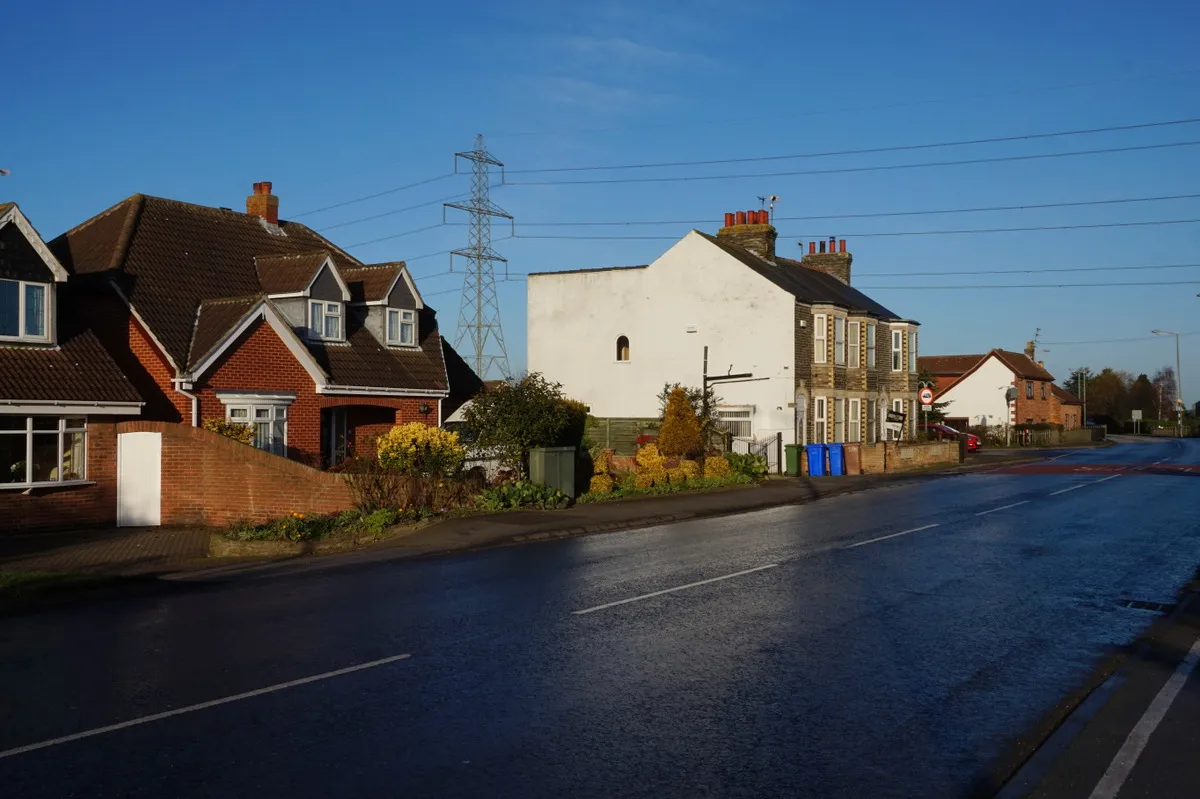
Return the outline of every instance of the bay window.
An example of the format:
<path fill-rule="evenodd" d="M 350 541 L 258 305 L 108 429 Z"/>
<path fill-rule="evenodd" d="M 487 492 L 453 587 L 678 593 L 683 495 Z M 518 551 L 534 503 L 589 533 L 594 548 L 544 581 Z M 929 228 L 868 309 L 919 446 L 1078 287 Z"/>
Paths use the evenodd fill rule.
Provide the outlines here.
<path fill-rule="evenodd" d="M 821 364 L 826 363 L 827 357 L 827 338 L 828 334 L 827 323 L 827 316 L 824 314 L 816 314 L 813 318 L 814 340 L 814 363 Z"/>
<path fill-rule="evenodd" d="M 813 405 L 814 430 L 813 443 L 821 444 L 827 443 L 827 399 L 824 397 L 815 397 Z"/>
<path fill-rule="evenodd" d="M 28 416 L 6 416 L 0 416 L 0 486 L 13 487 L 81 481 L 86 480 L 86 417 Z"/>
<path fill-rule="evenodd" d="M 835 339 L 834 360 L 835 365 L 846 365 L 846 318 L 835 315 L 834 320 Z"/>
<path fill-rule="evenodd" d="M 848 342 L 849 346 L 848 357 L 848 366 L 851 368 L 859 368 L 861 364 L 860 359 L 860 337 L 861 323 L 856 321 L 848 322 Z"/>
<path fill-rule="evenodd" d="M 909 352 L 909 372 L 914 374 L 918 372 L 918 335 L 916 331 L 910 331 L 908 336 Z"/>
<path fill-rule="evenodd" d="M 846 440 L 851 443 L 861 442 L 861 399 L 857 398 L 848 399 L 847 436 Z"/>
<path fill-rule="evenodd" d="M 386 340 L 389 345 L 413 346 L 416 342 L 416 315 L 414 310 L 388 309 L 387 314 L 387 321 Z"/>
<path fill-rule="evenodd" d="M 49 288 L 47 284 L 5 279 L 0 279 L 0 339 L 45 341 L 49 339 L 47 322 L 49 299 Z"/>
<path fill-rule="evenodd" d="M 902 371 L 903 367 L 902 349 L 903 345 L 903 333 L 899 329 L 892 331 L 892 364 L 891 369 L 895 372 Z"/>
<path fill-rule="evenodd" d="M 867 361 L 867 369 L 873 369 L 876 367 L 876 324 L 868 324 L 866 331 Z"/>
<path fill-rule="evenodd" d="M 253 447 L 277 455 L 286 456 L 289 409 L 296 396 L 287 392 L 273 393 L 230 392 L 218 391 L 218 398 L 225 407 L 227 421 L 251 427 L 254 432 Z"/>

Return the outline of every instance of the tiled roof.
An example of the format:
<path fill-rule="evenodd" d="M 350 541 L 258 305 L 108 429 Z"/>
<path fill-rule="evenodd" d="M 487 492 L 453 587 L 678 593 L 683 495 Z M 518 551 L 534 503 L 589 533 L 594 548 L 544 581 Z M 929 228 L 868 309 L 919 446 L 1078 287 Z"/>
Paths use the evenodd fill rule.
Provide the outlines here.
<path fill-rule="evenodd" d="M 539 272 L 529 273 L 528 277 L 545 276 L 549 275 L 570 274 L 632 270 L 646 269 L 649 265 L 631 265 L 627 266 L 619 266 L 603 267 L 585 268 L 570 270 L 562 270 L 551 272 Z"/>
<path fill-rule="evenodd" d="M 985 354 L 973 354 L 969 355 L 918 356 L 918 371 L 926 372 L 936 376 L 940 375 L 951 376 L 961 375 L 967 372 L 984 358 Z"/>
<path fill-rule="evenodd" d="M 1046 370 L 1023 353 L 995 349 L 991 351 L 1013 371 L 1019 376 L 1023 378 L 1048 381 L 1054 381 L 1053 376 Z"/>
<path fill-rule="evenodd" d="M 320 267 L 331 254 L 325 249 L 313 252 L 295 255 L 269 256 L 258 256 L 254 260 L 263 293 L 270 295 L 284 294 L 304 291 L 312 281 Z"/>
<path fill-rule="evenodd" d="M 448 417 L 484 389 L 484 383 L 473 370 L 444 338 L 442 344 L 443 356 L 446 366 L 450 394 L 443 402 L 443 416 Z"/>
<path fill-rule="evenodd" d="M 384 347 L 364 325 L 364 313 L 352 309 L 346 316 L 346 342 L 328 344 L 318 341 L 305 341 L 306 345 L 319 365 L 329 376 L 332 390 L 338 386 L 441 390 L 447 390 L 447 376 L 441 339 L 432 310 L 419 311 L 418 325 L 421 338 L 418 348 Z"/>
<path fill-rule="evenodd" d="M 888 321 L 903 321 L 901 317 L 861 292 L 825 273 L 802 265 L 799 261 L 781 258 L 772 263 L 741 247 L 720 240 L 716 237 L 699 231 L 693 231 L 801 301 L 808 303 L 829 303 L 853 311 L 864 312 Z"/>
<path fill-rule="evenodd" d="M 0 202 L 0 215 L 2 215 L 15 205 L 15 203 L 9 202 Z"/>
<path fill-rule="evenodd" d="M 262 293 L 254 258 L 306 254 L 327 250 L 337 268 L 357 266 L 361 263 L 309 228 L 296 222 L 281 221 L 275 230 L 253 215 L 136 194 L 49 243 L 68 271 L 77 274 L 109 272 L 177 364 L 187 362 L 197 310 L 203 300 Z"/>
<path fill-rule="evenodd" d="M 236 298 L 202 301 L 196 315 L 194 333 L 188 361 L 189 368 L 199 363 L 244 316 L 260 299 L 259 295 L 242 298 Z"/>
<path fill-rule="evenodd" d="M 1061 403 L 1082 405 L 1083 402 L 1081 398 L 1069 391 L 1055 384 L 1051 384 L 1051 390 L 1056 398 L 1058 398 Z"/>
<path fill-rule="evenodd" d="M 0 399 L 8 400 L 116 403 L 141 403 L 141 398 L 94 333 L 83 324 L 82 315 L 75 306 L 76 298 L 64 290 L 59 294 L 58 313 L 58 347 L 0 346 Z"/>
<path fill-rule="evenodd" d="M 405 266 L 405 262 L 394 262 L 341 269 L 340 272 L 349 289 L 352 302 L 370 302 L 383 299 L 401 271 Z"/>

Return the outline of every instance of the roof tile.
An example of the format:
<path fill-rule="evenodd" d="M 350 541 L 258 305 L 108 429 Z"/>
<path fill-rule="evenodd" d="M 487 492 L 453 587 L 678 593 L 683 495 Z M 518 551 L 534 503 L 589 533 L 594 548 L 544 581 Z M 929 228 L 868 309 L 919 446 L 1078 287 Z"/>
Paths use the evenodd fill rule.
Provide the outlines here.
<path fill-rule="evenodd" d="M 313 252 L 293 255 L 259 256 L 254 259 L 262 292 L 269 295 L 286 294 L 304 291 L 310 284 L 321 266 L 330 255 L 325 249 Z"/>

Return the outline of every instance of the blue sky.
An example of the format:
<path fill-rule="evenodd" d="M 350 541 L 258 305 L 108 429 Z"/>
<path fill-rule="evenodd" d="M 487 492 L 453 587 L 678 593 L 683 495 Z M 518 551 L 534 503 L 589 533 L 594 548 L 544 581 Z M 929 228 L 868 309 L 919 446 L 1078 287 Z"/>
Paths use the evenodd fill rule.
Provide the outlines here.
<path fill-rule="evenodd" d="M 478 132 L 510 171 L 492 198 L 516 216 L 517 239 L 497 224 L 496 243 L 514 273 L 649 262 L 692 226 L 715 233 L 724 212 L 758 207 L 757 195 L 779 194 L 777 216 L 860 214 L 1125 199 L 1200 193 L 1200 146 L 997 163 L 829 174 L 630 184 L 516 185 L 534 180 L 711 175 L 867 167 L 1200 141 L 1200 124 L 948 148 L 729 165 L 588 173 L 517 173 L 528 169 L 766 156 L 920 144 L 1200 118 L 1200 58 L 1194 49 L 1200 6 L 1183 0 L 1136 7 L 1126 2 L 735 3 L 652 0 L 581 3 L 308 3 L 22 3 L 5 10 L 0 42 L 11 77 L 0 124 L 0 199 L 15 199 L 48 238 L 136 192 L 240 209 L 253 181 L 273 180 L 283 215 L 311 224 L 367 262 L 405 259 L 452 337 L 461 275 L 446 273 L 450 256 L 418 257 L 465 244 L 465 227 L 447 226 L 356 247 L 351 245 L 439 224 L 443 213 L 436 204 L 359 223 L 355 220 L 467 191 L 464 175 L 320 213 L 308 211 L 447 173 Z M 1062 378 L 1078 364 L 1150 372 L 1174 360 L 1173 342 L 1159 338 L 1095 344 L 1060 343 L 1147 337 L 1154 328 L 1200 333 L 1200 267 L 1045 274 L 1044 269 L 1200 263 L 1200 223 L 982 234 L 881 236 L 865 234 L 1200 219 L 1200 199 L 960 214 L 779 222 L 781 252 L 798 252 L 797 240 L 832 236 L 848 239 L 858 287 L 1086 282 L 1175 281 L 1175 285 L 1060 289 L 866 289 L 894 310 L 921 321 L 926 355 L 1021 347 L 1040 327 L 1047 367 Z M 524 365 L 525 283 L 500 283 L 503 319 L 512 365 Z M 1184 338 L 1184 388 L 1190 400 L 1200 398 L 1200 335 Z M 536 226 L 544 222 L 697 220 L 694 224 L 601 228 Z M 664 236 L 664 240 L 529 239 L 538 235 Z M 908 276 L 904 273 L 1030 269 L 1034 274 Z"/>

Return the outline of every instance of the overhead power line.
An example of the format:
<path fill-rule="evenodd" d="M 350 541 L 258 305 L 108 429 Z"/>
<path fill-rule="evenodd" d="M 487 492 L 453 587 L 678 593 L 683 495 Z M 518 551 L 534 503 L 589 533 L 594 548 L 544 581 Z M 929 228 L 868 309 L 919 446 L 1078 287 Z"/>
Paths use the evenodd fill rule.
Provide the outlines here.
<path fill-rule="evenodd" d="M 1191 219 L 1142 221 L 1045 226 L 1034 226 L 918 231 L 874 232 L 865 232 L 843 233 L 838 235 L 848 238 L 947 235 L 1069 230 L 1134 227 L 1200 223 L 1200 217 Z M 676 241 L 679 236 L 607 236 L 565 235 L 517 235 L 516 238 L 528 240 L 663 240 Z M 824 239 L 823 234 L 810 234 L 800 234 L 780 235 L 778 239 Z"/>
<path fill-rule="evenodd" d="M 1082 201 L 959 208 L 905 211 L 793 216 L 774 216 L 771 222 L 794 221 L 812 221 L 956 214 L 969 213 L 1035 210 L 1056 208 L 1096 206 L 1148 202 L 1200 199 L 1200 194 L 1173 195 Z M 712 217 L 703 219 L 669 220 L 587 221 L 523 222 L 522 227 L 606 227 L 688 225 L 711 224 L 715 221 Z"/>
<path fill-rule="evenodd" d="M 1200 144 L 1200 140 L 1189 141 L 1037 154 L 1005 156 L 919 163 L 836 168 L 816 170 L 801 170 L 720 175 L 678 176 L 634 178 L 608 178 L 576 180 L 509 181 L 505 186 L 584 185 L 653 183 L 726 180 L 735 179 L 855 173 L 866 172 L 904 170 L 924 168 L 1027 161 L 1128 152 L 1157 150 L 1193 146 Z"/>
<path fill-rule="evenodd" d="M 995 284 L 949 285 L 927 284 L 895 286 L 855 286 L 860 290 L 981 290 L 1004 289 L 1036 289 L 1059 288 L 1096 287 L 1119 287 L 1200 285 L 1200 280 L 1195 281 L 1159 281 L 1137 282 L 1086 283 L 1032 284 Z"/>
<path fill-rule="evenodd" d="M 455 173 L 451 172 L 423 180 L 355 198 L 319 208 L 299 213 L 290 217 L 294 219 L 339 208 L 393 194 L 453 177 Z"/>
<path fill-rule="evenodd" d="M 700 166 L 792 160 L 851 155 L 857 155 L 912 151 L 952 147 L 1034 140 L 1194 124 L 1200 122 L 1200 118 L 1183 119 L 1096 128 L 1050 132 L 906 145 L 900 145 L 793 154 L 663 162 L 636 163 L 632 164 L 536 168 L 508 170 L 507 174 L 524 174 L 665 168 Z"/>
<path fill-rule="evenodd" d="M 409 211 L 441 204 L 466 197 L 467 193 L 460 193 L 452 196 L 429 201 L 398 209 L 391 210 L 318 228 L 317 231 L 326 231 L 341 228 L 395 215 Z"/>
<path fill-rule="evenodd" d="M 1103 339 L 1076 341 L 1054 342 L 1049 341 L 1041 343 L 1047 346 L 1063 346 L 1097 344 L 1118 343 L 1152 340 L 1161 340 L 1157 335 L 1123 338 Z M 1200 331 L 1194 332 L 1182 333 L 1181 336 L 1191 336 L 1200 335 Z"/>
<path fill-rule="evenodd" d="M 1188 263 L 1186 264 L 1172 264 L 1117 266 L 1054 268 L 1007 269 L 995 270 L 963 270 L 941 271 L 903 272 L 856 272 L 856 277 L 898 277 L 970 275 L 1017 274 L 1032 274 L 1055 273 L 1113 271 L 1149 270 L 1187 268 L 1199 268 L 1200 263 Z"/>
<path fill-rule="evenodd" d="M 442 227 L 446 224 L 440 222 L 435 224 L 416 229 L 389 235 L 366 241 L 348 245 L 348 247 L 357 247 L 408 236 Z"/>

